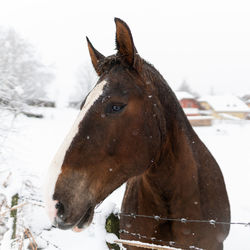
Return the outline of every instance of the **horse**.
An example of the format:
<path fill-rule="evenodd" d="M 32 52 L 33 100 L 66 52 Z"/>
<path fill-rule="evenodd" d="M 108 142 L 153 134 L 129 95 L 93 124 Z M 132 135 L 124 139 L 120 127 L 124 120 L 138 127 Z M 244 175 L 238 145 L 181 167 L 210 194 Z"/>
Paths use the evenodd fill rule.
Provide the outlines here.
<path fill-rule="evenodd" d="M 189 122 L 175 95 L 161 74 L 150 64 L 140 57 L 135 46 L 131 32 L 127 24 L 119 18 L 115 18 L 116 30 L 116 44 L 117 54 L 106 57 L 94 48 L 87 36 L 87 43 L 90 56 L 93 66 L 99 78 L 95 86 L 83 101 L 78 115 L 72 127 L 55 156 L 49 168 L 47 187 L 47 205 L 50 218 L 58 228 L 80 231 L 88 226 L 92 221 L 95 207 L 117 188 L 126 182 L 126 189 L 122 203 L 120 220 L 121 238 L 127 240 L 138 240 L 137 235 L 142 235 L 141 241 L 150 243 L 152 238 L 167 242 L 174 242 L 175 247 L 189 248 L 191 246 L 212 250 L 221 250 L 230 228 L 230 207 L 223 176 L 217 162 L 195 132 Z M 156 220 L 145 217 L 155 215 L 171 219 L 183 218 L 190 220 L 210 220 L 228 222 L 224 224 L 194 223 L 182 223 L 177 220 Z M 136 214 L 145 216 L 133 218 L 122 214 Z M 143 249 L 124 245 L 129 249 Z"/>

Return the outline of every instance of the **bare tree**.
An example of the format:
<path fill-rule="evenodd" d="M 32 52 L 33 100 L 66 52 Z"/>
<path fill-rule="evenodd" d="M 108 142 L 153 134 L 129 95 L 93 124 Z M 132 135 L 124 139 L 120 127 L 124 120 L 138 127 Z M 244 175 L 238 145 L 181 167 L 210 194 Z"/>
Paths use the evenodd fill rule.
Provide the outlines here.
<path fill-rule="evenodd" d="M 192 93 L 191 87 L 189 85 L 186 80 L 183 80 L 183 81 L 178 89 L 178 91 L 184 91 L 190 93 Z"/>
<path fill-rule="evenodd" d="M 0 155 L 2 154 L 2 150 L 4 147 L 4 143 L 9 134 L 13 129 L 13 122 L 16 115 L 20 113 L 23 113 L 27 115 L 31 115 L 28 111 L 27 101 L 30 99 L 46 97 L 46 85 L 53 79 L 53 75 L 49 68 L 43 65 L 38 58 L 33 47 L 28 42 L 23 39 L 13 30 L 0 29 Z"/>
<path fill-rule="evenodd" d="M 196 92 L 192 90 L 192 89 L 186 80 L 183 80 L 183 81 L 178 89 L 178 91 L 183 91 L 187 92 L 191 94 L 195 97 L 198 98 L 199 96 L 200 95 Z"/>
<path fill-rule="evenodd" d="M 27 99 L 46 97 L 46 85 L 53 79 L 53 75 L 49 69 L 41 63 L 37 56 L 33 47 L 28 42 L 23 39 L 13 30 L 8 30 L 0 29 L 0 106 L 16 111 L 23 109 Z"/>

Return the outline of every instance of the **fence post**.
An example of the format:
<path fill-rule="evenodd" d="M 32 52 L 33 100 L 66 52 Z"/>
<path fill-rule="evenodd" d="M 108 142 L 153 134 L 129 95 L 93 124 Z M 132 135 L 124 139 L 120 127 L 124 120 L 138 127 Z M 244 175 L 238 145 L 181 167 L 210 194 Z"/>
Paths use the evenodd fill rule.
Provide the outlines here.
<path fill-rule="evenodd" d="M 172 247 L 159 245 L 147 243 L 145 243 L 138 241 L 134 241 L 118 239 L 119 240 L 115 240 L 114 242 L 119 243 L 130 246 L 135 246 L 133 247 L 141 248 L 160 250 L 172 250 L 176 249 L 181 250 L 180 248 L 176 248 Z"/>
<path fill-rule="evenodd" d="M 17 209 L 12 210 L 10 211 L 10 215 L 13 219 L 12 230 L 12 235 L 11 239 L 15 239 L 16 238 L 16 234 L 17 218 Z M 13 207 L 17 205 L 18 203 L 18 201 L 19 197 L 17 192 L 16 194 L 12 196 L 11 205 L 11 207 Z"/>
<path fill-rule="evenodd" d="M 106 224 L 105 227 L 107 232 L 110 233 L 114 233 L 119 239 L 119 219 L 117 214 L 111 213 L 106 220 Z M 120 250 L 120 249 L 119 245 L 115 244 L 107 243 L 107 244 L 109 248 L 109 249 Z"/>

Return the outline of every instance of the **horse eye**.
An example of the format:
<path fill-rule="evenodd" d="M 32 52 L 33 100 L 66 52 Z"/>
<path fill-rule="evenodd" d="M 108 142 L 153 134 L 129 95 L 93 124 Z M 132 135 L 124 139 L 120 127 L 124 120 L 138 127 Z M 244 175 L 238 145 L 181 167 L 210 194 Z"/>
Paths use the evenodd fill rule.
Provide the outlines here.
<path fill-rule="evenodd" d="M 109 104 L 107 107 L 106 112 L 109 113 L 117 113 L 123 110 L 123 108 L 127 105 L 123 104 Z"/>
<path fill-rule="evenodd" d="M 113 105 L 112 107 L 112 111 L 115 112 L 117 112 L 121 110 L 124 106 L 117 105 Z"/>

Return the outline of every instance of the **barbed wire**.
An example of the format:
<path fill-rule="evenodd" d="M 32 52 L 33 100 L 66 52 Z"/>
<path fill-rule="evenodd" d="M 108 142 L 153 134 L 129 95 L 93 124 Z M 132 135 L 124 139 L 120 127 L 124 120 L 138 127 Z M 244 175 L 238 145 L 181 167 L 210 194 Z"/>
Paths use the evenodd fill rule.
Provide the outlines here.
<path fill-rule="evenodd" d="M 239 225 L 247 227 L 250 227 L 250 222 L 231 222 L 217 221 L 213 219 L 209 220 L 188 219 L 184 218 L 173 218 L 163 217 L 156 215 L 151 216 L 149 215 L 144 215 L 133 213 L 123 213 L 121 212 L 117 214 L 120 216 L 122 216 L 131 217 L 135 219 L 136 218 L 144 218 L 153 219 L 159 221 L 161 220 L 166 221 L 172 221 L 184 223 L 207 223 L 213 225 L 219 224 L 226 225 Z M 29 201 L 38 202 L 36 203 L 30 203 L 32 204 L 43 207 L 45 207 L 44 202 L 45 201 L 29 197 L 21 196 L 20 199 L 22 199 L 24 201 Z M 98 212 L 94 212 L 96 213 L 100 213 L 100 211 Z"/>
<path fill-rule="evenodd" d="M 12 212 L 10 211 L 17 210 L 17 209 L 22 207 L 28 204 L 26 203 L 22 203 L 20 204 L 19 204 L 7 209 L 4 211 L 0 213 L 0 218 L 6 217 L 5 216 L 6 214 Z"/>
<path fill-rule="evenodd" d="M 138 218 L 142 218 L 153 219 L 158 221 L 162 220 L 163 221 L 171 221 L 185 223 L 207 223 L 213 225 L 219 224 L 222 225 L 238 225 L 248 227 L 250 227 L 250 222 L 231 222 L 217 221 L 213 219 L 209 220 L 188 219 L 184 218 L 173 218 L 163 217 L 156 215 L 151 216 L 149 215 L 144 215 L 133 213 L 123 213 L 122 212 L 118 213 L 119 216 L 123 216 L 130 217 L 135 219 Z M 45 207 L 44 202 L 45 201 L 29 197 L 24 196 L 20 196 L 19 199 L 29 202 L 29 204 L 42 207 Z"/>
<path fill-rule="evenodd" d="M 59 250 L 63 250 L 61 248 L 54 243 L 53 243 L 47 239 L 42 236 L 43 231 L 47 231 L 47 230 L 49 231 L 54 228 L 52 227 L 48 229 L 43 229 L 40 233 L 36 234 L 34 232 L 32 233 L 30 228 L 24 225 L 19 225 L 23 230 L 23 235 L 27 237 L 28 239 L 30 234 L 30 237 L 31 235 L 33 246 L 35 242 L 36 247 L 39 248 L 39 247 L 35 239 L 39 238 L 48 244 L 47 245 L 47 246 L 50 245 Z M 17 239 L 16 239 L 17 241 L 19 240 Z M 20 249 L 22 249 L 21 246 Z M 34 233 L 34 238 L 33 236 Z"/>
<path fill-rule="evenodd" d="M 28 202 L 28 204 L 29 204 L 41 207 L 45 207 L 44 202 L 44 201 L 37 199 L 29 197 L 24 196 L 20 196 L 19 198 L 20 200 Z"/>
<path fill-rule="evenodd" d="M 57 249 L 62 250 L 60 247 L 55 244 L 51 242 L 47 239 L 46 240 L 43 236 L 39 235 L 38 237 L 47 243 L 47 245 L 52 245 L 53 247 Z"/>
<path fill-rule="evenodd" d="M 148 215 L 144 215 L 133 213 L 123 213 L 121 212 L 117 215 L 122 216 L 129 217 L 134 219 L 139 218 L 153 219 L 157 221 L 171 221 L 183 223 L 207 223 L 214 226 L 217 224 L 228 225 L 239 225 L 243 226 L 248 227 L 250 226 L 250 222 L 226 222 L 213 220 L 201 220 L 195 219 L 177 218 L 173 218 L 163 217 L 156 215 L 152 216 Z M 126 230 L 122 229 L 120 229 L 120 233 L 126 234 L 135 237 L 139 239 L 143 239 L 153 243 L 158 243 L 166 245 L 170 247 L 175 247 L 185 249 L 191 249 L 200 250 L 200 248 L 193 246 L 188 246 L 188 247 L 173 241 L 166 241 L 157 239 L 154 237 L 148 237 L 144 235 L 142 235 L 138 233 L 130 232 Z M 31 197 L 25 196 L 21 196 L 18 198 L 24 202 L 18 206 L 14 207 L 11 208 L 11 210 L 17 209 L 24 206 L 29 204 L 32 205 L 43 207 L 45 206 L 43 200 L 38 199 Z M 36 236 L 47 243 L 47 245 L 50 245 L 59 250 L 61 250 L 61 248 L 47 239 L 40 235 Z M 3 212 L 5 213 L 11 211 L 9 210 L 5 211 Z"/>
<path fill-rule="evenodd" d="M 120 228 L 119 233 L 127 234 L 138 238 L 139 239 L 144 239 L 148 240 L 152 242 L 168 245 L 170 247 L 175 247 L 183 249 L 188 249 L 201 250 L 203 249 L 193 246 L 188 246 L 188 247 L 182 244 L 177 243 L 174 241 L 166 241 L 157 239 L 154 237 L 148 237 L 144 235 L 142 235 L 138 233 L 130 232 L 126 230 Z"/>
<path fill-rule="evenodd" d="M 173 218 L 163 217 L 156 215 L 152 216 L 148 215 L 144 215 L 133 213 L 123 213 L 121 212 L 117 215 L 133 218 L 133 219 L 140 218 L 152 219 L 158 221 L 171 221 L 183 223 L 207 223 L 214 226 L 217 224 L 226 225 L 239 225 L 247 227 L 250 226 L 250 222 L 227 222 L 212 220 L 214 219 L 208 220 L 189 219 L 183 218 Z M 130 232 L 126 230 L 122 229 L 120 229 L 120 233 L 126 234 L 135 237 L 139 239 L 143 239 L 153 243 L 158 243 L 166 245 L 170 247 L 175 247 L 185 249 L 191 249 L 200 250 L 200 248 L 193 246 L 188 246 L 188 247 L 173 241 L 166 241 L 157 239 L 154 237 L 148 237 L 144 235 L 142 235 L 138 233 Z M 41 207 L 44 207 L 44 201 L 31 197 L 23 196 L 21 196 L 18 198 L 24 202 L 18 206 L 10 208 L 12 209 L 17 209 L 24 206 L 29 204 Z M 61 248 L 47 239 L 40 235 L 38 237 L 49 245 L 53 246 L 56 249 L 61 250 Z M 10 210 L 8 210 L 3 213 L 9 212 Z M 0 214 L 1 215 L 3 216 L 3 214 Z"/>
<path fill-rule="evenodd" d="M 163 221 L 171 221 L 185 223 L 207 223 L 215 226 L 216 224 L 229 225 L 239 225 L 247 227 L 250 226 L 250 222 L 229 222 L 217 221 L 213 219 L 209 220 L 188 219 L 184 218 L 175 218 L 161 217 L 157 215 L 153 216 L 147 215 L 143 215 L 132 213 L 117 213 L 121 216 L 124 216 L 134 218 L 134 219 L 138 218 L 142 218 L 153 219 L 158 221 L 162 220 Z"/>

